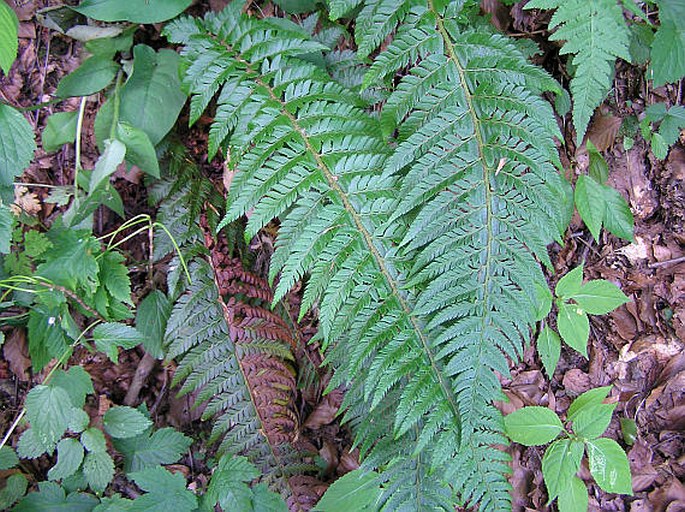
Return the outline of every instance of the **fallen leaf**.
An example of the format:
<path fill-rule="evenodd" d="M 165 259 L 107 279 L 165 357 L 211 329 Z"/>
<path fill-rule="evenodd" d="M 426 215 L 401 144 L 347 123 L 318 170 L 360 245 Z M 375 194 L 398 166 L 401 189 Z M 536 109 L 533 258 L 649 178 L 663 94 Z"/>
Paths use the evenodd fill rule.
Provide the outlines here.
<path fill-rule="evenodd" d="M 29 357 L 28 347 L 24 329 L 13 329 L 9 336 L 3 345 L 3 354 L 5 359 L 9 364 L 10 369 L 19 380 L 25 382 L 29 380 L 29 375 L 27 371 L 31 365 L 31 361 Z"/>

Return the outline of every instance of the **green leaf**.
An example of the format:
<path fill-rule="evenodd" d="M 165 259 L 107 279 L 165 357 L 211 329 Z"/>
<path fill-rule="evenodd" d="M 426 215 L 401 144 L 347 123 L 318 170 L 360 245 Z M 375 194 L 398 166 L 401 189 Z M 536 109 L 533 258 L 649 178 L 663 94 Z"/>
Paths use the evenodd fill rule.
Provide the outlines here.
<path fill-rule="evenodd" d="M 24 250 L 27 255 L 32 258 L 36 258 L 44 254 L 47 250 L 51 248 L 52 244 L 44 233 L 34 230 L 27 231 L 24 236 Z"/>
<path fill-rule="evenodd" d="M 217 468 L 212 476 L 206 495 L 206 499 L 210 505 L 218 503 L 223 510 L 243 510 L 248 511 L 252 510 L 252 492 L 247 483 L 258 477 L 260 473 L 255 466 L 242 456 L 229 455 L 223 456 L 220 460 Z"/>
<path fill-rule="evenodd" d="M 160 359 L 164 358 L 163 342 L 166 325 L 172 309 L 172 305 L 166 295 L 162 292 L 158 290 L 154 290 L 144 298 L 137 307 L 136 318 L 136 325 L 138 330 L 144 334 L 146 338 L 143 343 L 146 351 L 155 358 Z"/>
<path fill-rule="evenodd" d="M 90 183 L 90 192 L 95 191 L 102 182 L 106 180 L 115 172 L 117 168 L 124 160 L 126 153 L 126 146 L 121 142 L 115 139 L 109 139 L 105 141 L 105 147 L 104 151 L 96 163 L 91 176 Z"/>
<path fill-rule="evenodd" d="M 26 458 L 33 459 L 38 457 L 45 453 L 51 453 L 55 450 L 56 443 L 45 440 L 45 438 L 37 435 L 35 429 L 29 428 L 22 434 L 17 445 L 17 453 L 22 458 Z"/>
<path fill-rule="evenodd" d="M 512 441 L 528 446 L 534 446 L 546 444 L 555 439 L 563 429 L 563 425 L 555 412 L 545 407 L 537 406 L 531 406 L 522 408 L 504 417 L 505 431 Z"/>
<path fill-rule="evenodd" d="M 73 72 L 63 77 L 58 86 L 55 94 L 61 98 L 84 96 L 89 96 L 107 87 L 113 80 L 120 68 L 121 67 L 106 56 L 94 56 L 87 59 Z"/>
<path fill-rule="evenodd" d="M 119 494 L 115 494 L 110 497 L 105 497 L 101 498 L 100 503 L 94 510 L 93 512 L 126 512 L 130 511 L 133 500 L 122 498 Z"/>
<path fill-rule="evenodd" d="M 558 309 L 557 326 L 560 334 L 564 342 L 587 358 L 587 344 L 589 337 L 589 320 L 586 312 L 582 310 L 579 306 L 558 301 L 557 303 Z"/>
<path fill-rule="evenodd" d="M 117 347 L 121 347 L 125 350 L 131 349 L 144 342 L 145 338 L 139 331 L 132 327 L 119 323 L 106 323 L 97 325 L 93 332 L 93 337 L 97 349 L 105 353 L 112 361 L 116 363 L 118 359 L 118 352 Z"/>
<path fill-rule="evenodd" d="M 89 232 L 70 229 L 53 229 L 48 232 L 48 237 L 53 245 L 53 249 L 46 254 L 46 261 L 37 267 L 37 273 L 54 283 L 74 291 L 79 291 L 79 287 L 89 294 L 93 294 L 99 285 L 98 274 L 99 267 L 95 256 L 100 250 L 100 244 Z"/>
<path fill-rule="evenodd" d="M 128 269 L 125 264 L 125 257 L 116 251 L 107 251 L 99 261 L 100 267 L 100 272 L 99 276 L 107 291 L 114 299 L 126 304 L 132 304 L 131 295 L 131 286 L 130 279 L 128 275 Z"/>
<path fill-rule="evenodd" d="M 13 181 L 27 168 L 31 161 L 36 147 L 33 129 L 23 115 L 8 105 L 0 103 L 0 132 L 2 136 L 0 140 L 0 186 L 0 198 L 8 203 L 14 202 Z"/>
<path fill-rule="evenodd" d="M 545 326 L 541 332 L 537 339 L 537 349 L 546 372 L 551 379 L 553 375 L 560 356 L 561 346 L 561 341 L 558 334 L 548 326 Z"/>
<path fill-rule="evenodd" d="M 252 507 L 255 512 L 288 512 L 288 507 L 281 496 L 269 490 L 269 489 L 265 483 L 260 483 L 252 488 Z"/>
<path fill-rule="evenodd" d="M 128 52 L 133 44 L 133 35 L 138 28 L 137 26 L 130 26 L 122 31 L 119 35 L 112 37 L 103 37 L 89 40 L 85 44 L 86 50 L 93 55 L 102 56 L 112 59 L 117 52 Z"/>
<path fill-rule="evenodd" d="M 11 249 L 12 233 L 15 222 L 15 218 L 10 208 L 4 204 L 0 204 L 0 254 L 9 254 Z"/>
<path fill-rule="evenodd" d="M 587 512 L 589 499 L 588 492 L 584 482 L 580 478 L 573 476 L 568 486 L 562 489 L 558 497 L 558 502 L 559 512 Z"/>
<path fill-rule="evenodd" d="M 616 236 L 631 242 L 633 241 L 634 222 L 632 213 L 630 207 L 627 202 L 619 192 L 612 187 L 605 185 L 602 187 L 605 203 L 605 210 L 603 220 L 604 227 L 610 232 Z"/>
<path fill-rule="evenodd" d="M 114 476 L 114 463 L 110 455 L 105 451 L 94 451 L 86 454 L 83 464 L 83 473 L 91 489 L 97 493 L 104 492 Z"/>
<path fill-rule="evenodd" d="M 583 443 L 564 438 L 556 441 L 549 446 L 545 452 L 542 462 L 542 470 L 544 479 L 548 492 L 550 502 L 559 495 L 559 493 L 569 486 L 572 479 L 579 469 L 584 450 Z"/>
<path fill-rule="evenodd" d="M 579 395 L 571 404 L 567 412 L 567 421 L 573 421 L 578 413 L 591 408 L 602 403 L 606 398 L 611 390 L 612 386 L 605 386 L 603 387 L 593 388 Z"/>
<path fill-rule="evenodd" d="M 84 458 L 84 449 L 80 442 L 72 438 L 64 438 L 57 445 L 57 464 L 48 471 L 48 480 L 54 480 L 63 479 L 72 475 L 78 470 Z"/>
<path fill-rule="evenodd" d="M 126 159 L 130 164 L 138 166 L 142 171 L 156 178 L 160 178 L 160 172 L 159 165 L 155 150 L 147 134 L 143 131 L 125 122 L 119 122 L 117 125 L 117 138 L 126 145 Z"/>
<path fill-rule="evenodd" d="M 53 482 L 39 482 L 39 492 L 32 492 L 19 502 L 13 510 L 15 512 L 91 512 L 98 503 L 98 499 L 89 494 L 74 492 L 67 495 L 62 487 Z"/>
<path fill-rule="evenodd" d="M 680 0 L 661 0 L 658 2 L 660 25 L 652 43 L 652 60 L 649 72 L 654 81 L 654 86 L 658 87 L 670 82 L 675 82 L 685 76 L 685 30 L 682 21 L 685 17 L 685 7 Z"/>
<path fill-rule="evenodd" d="M 300 14 L 315 11 L 317 4 L 317 0 L 274 0 L 274 3 L 277 5 L 287 13 L 292 14 Z"/>
<path fill-rule="evenodd" d="M 192 439 L 170 427 L 166 427 L 158 430 L 153 433 L 145 433 L 133 438 L 125 439 L 113 439 L 113 443 L 117 451 L 124 455 L 124 468 L 127 473 L 135 472 L 162 464 L 171 464 L 176 462 L 192 443 Z"/>
<path fill-rule="evenodd" d="M 131 407 L 125 406 L 117 406 L 109 409 L 105 414 L 103 420 L 103 424 L 105 429 L 110 436 L 121 439 L 133 437 L 143 432 L 151 426 L 152 422 L 139 411 Z"/>
<path fill-rule="evenodd" d="M 119 0 L 83 0 L 74 10 L 95 20 L 111 22 L 118 21 L 126 21 L 139 24 L 150 24 L 162 22 L 173 18 L 190 6 L 192 0 L 130 0 L 124 3 Z"/>
<path fill-rule="evenodd" d="M 10 469 L 14 467 L 18 464 L 19 460 L 16 455 L 13 449 L 6 445 L 0 448 L 0 470 L 5 470 Z"/>
<path fill-rule="evenodd" d="M 38 385 L 31 389 L 27 395 L 25 401 L 26 414 L 30 422 L 35 435 L 45 444 L 52 444 L 57 442 L 68 428 L 71 414 L 73 408 L 71 404 L 69 394 L 63 389 L 57 386 Z"/>
<path fill-rule="evenodd" d="M 565 274 L 558 282 L 555 288 L 555 295 L 559 298 L 567 298 L 571 297 L 579 291 L 582 285 L 583 273 L 583 262 L 581 264 Z"/>
<path fill-rule="evenodd" d="M 537 304 L 538 305 L 535 317 L 536 321 L 540 321 L 547 317 L 552 308 L 553 298 L 552 293 L 546 284 L 536 283 L 535 288 L 536 293 L 535 296 Z"/>
<path fill-rule="evenodd" d="M 581 175 L 577 179 L 574 197 L 575 203 L 579 213 L 582 219 L 590 231 L 595 240 L 599 240 L 599 236 L 606 208 L 603 191 L 599 183 L 589 176 Z"/>
<path fill-rule="evenodd" d="M 69 395 L 72 405 L 76 408 L 82 408 L 85 403 L 85 399 L 86 395 L 95 393 L 90 376 L 81 366 L 73 366 L 67 371 L 60 370 L 56 371 L 51 382 L 51 386 L 58 386 L 65 390 Z"/>
<path fill-rule="evenodd" d="M 72 112 L 59 112 L 51 114 L 48 118 L 46 126 L 42 134 L 42 143 L 43 149 L 47 152 L 52 152 L 61 148 L 65 144 L 75 142 L 78 113 L 74 111 Z"/>
<path fill-rule="evenodd" d="M 69 431 L 76 433 L 80 433 L 84 431 L 88 426 L 90 422 L 90 418 L 88 414 L 82 409 L 74 409 L 71 416 L 69 424 Z"/>
<path fill-rule="evenodd" d="M 675 105 L 670 107 L 660 123 L 658 132 L 663 138 L 665 143 L 670 146 L 678 140 L 681 131 L 685 126 L 685 108 L 681 105 Z"/>
<path fill-rule="evenodd" d="M 624 441 L 627 445 L 632 446 L 635 442 L 637 438 L 638 433 L 637 426 L 635 420 L 629 418 L 623 417 L 618 421 L 620 421 L 621 431 Z"/>
<path fill-rule="evenodd" d="M 589 174 L 594 180 L 600 184 L 604 184 L 608 180 L 609 171 L 608 164 L 602 155 L 589 138 L 587 142 L 587 147 L 589 158 Z"/>
<path fill-rule="evenodd" d="M 573 424 L 573 431 L 580 437 L 586 439 L 595 439 L 604 433 L 608 427 L 612 417 L 613 412 L 617 404 L 599 404 L 584 409 L 575 414 Z"/>
<path fill-rule="evenodd" d="M 152 145 L 156 146 L 174 125 L 187 97 L 182 91 L 178 70 L 180 59 L 176 52 L 169 50 L 161 50 L 157 52 L 145 45 L 136 45 L 133 50 L 134 56 L 133 73 L 120 91 L 120 105 L 119 120 L 144 131 L 148 136 Z M 95 127 L 96 138 L 99 144 L 109 136 L 113 120 L 113 104 L 111 98 L 101 108 L 96 118 Z"/>
<path fill-rule="evenodd" d="M 312 511 L 329 512 L 346 512 L 350 510 L 360 511 L 370 511 L 375 510 L 382 493 L 378 480 L 378 474 L 374 472 L 367 472 L 361 469 L 357 469 L 346 474 L 334 482 L 328 489 Z"/>
<path fill-rule="evenodd" d="M 135 500 L 130 510 L 138 512 L 167 512 L 171 510 L 178 512 L 190 512 L 195 510 L 197 506 L 197 500 L 194 494 L 186 489 L 186 481 L 181 473 L 172 474 L 160 467 L 155 467 L 132 473 L 131 477 L 140 488 L 148 492 Z"/>
<path fill-rule="evenodd" d="M 16 473 L 9 476 L 5 483 L 5 487 L 0 492 L 0 510 L 9 510 L 12 505 L 25 494 L 28 486 L 28 482 L 26 478 L 23 474 L 16 474 Z"/>
<path fill-rule="evenodd" d="M 595 480 L 602 489 L 607 492 L 632 495 L 632 489 L 630 468 L 628 460 L 624 451 L 616 441 L 606 438 L 598 438 L 600 439 L 588 440 L 586 443 L 589 461 L 590 471 Z"/>
<path fill-rule="evenodd" d="M 96 428 L 92 427 L 83 432 L 80 438 L 83 445 L 88 451 L 93 453 L 98 452 L 106 452 L 107 447 L 105 437 L 102 431 Z"/>
<path fill-rule="evenodd" d="M 615 284 L 605 280 L 593 280 L 582 286 L 579 292 L 571 296 L 585 312 L 595 315 L 602 315 L 607 313 L 628 302 L 629 300 Z"/>
<path fill-rule="evenodd" d="M 15 13 L 7 4 L 4 0 L 0 0 L 0 67 L 7 76 L 17 55 L 18 45 L 18 28 L 19 22 Z"/>

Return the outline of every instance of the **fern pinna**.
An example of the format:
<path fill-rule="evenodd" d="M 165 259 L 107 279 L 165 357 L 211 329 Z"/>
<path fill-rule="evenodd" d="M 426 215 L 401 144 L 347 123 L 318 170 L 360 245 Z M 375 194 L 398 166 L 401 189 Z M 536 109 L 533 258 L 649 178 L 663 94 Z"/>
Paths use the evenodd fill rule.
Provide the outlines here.
<path fill-rule="evenodd" d="M 371 67 L 366 83 L 393 76 L 400 68 L 411 67 L 383 107 L 379 119 L 360 108 L 359 98 L 332 81 L 310 55 L 325 50 L 296 25 L 284 19 L 258 20 L 242 14 L 236 1 L 220 13 L 174 21 L 165 29 L 169 39 L 183 45 L 186 87 L 192 96 L 191 109 L 197 117 L 218 93 L 216 113 L 210 132 L 210 149 L 225 147 L 237 172 L 231 186 L 223 225 L 249 212 L 247 235 L 253 236 L 273 218 L 281 219 L 270 276 L 279 278 L 273 300 L 279 300 L 300 278 L 306 281 L 301 314 L 318 303 L 321 334 L 328 361 L 336 369 L 332 386 L 346 384 L 346 418 L 353 424 L 366 468 L 379 470 L 383 510 L 453 510 L 455 503 L 480 503 L 480 510 L 505 510 L 510 507 L 506 455 L 493 446 L 505 443 L 500 415 L 491 402 L 502 397 L 496 373 L 508 374 L 507 357 L 517 360 L 539 312 L 539 293 L 547 288 L 538 260 L 549 263 L 545 245 L 558 237 L 566 222 L 566 192 L 553 139 L 560 135 L 550 106 L 539 95 L 545 91 L 559 92 L 556 83 L 532 65 L 504 38 L 465 30 L 460 23 L 462 2 L 367 0 L 356 28 L 359 45 L 369 54 L 400 25 L 395 38 Z M 362 2 L 335 2 L 341 12 Z"/>

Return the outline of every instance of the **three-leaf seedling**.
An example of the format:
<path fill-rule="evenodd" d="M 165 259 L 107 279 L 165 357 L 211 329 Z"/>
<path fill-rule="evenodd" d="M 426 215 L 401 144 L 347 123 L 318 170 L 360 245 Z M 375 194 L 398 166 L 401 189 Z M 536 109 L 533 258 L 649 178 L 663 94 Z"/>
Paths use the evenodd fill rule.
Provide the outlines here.
<path fill-rule="evenodd" d="M 577 475 L 584 452 L 588 456 L 590 472 L 599 486 L 606 492 L 625 494 L 632 494 L 630 467 L 626 454 L 615 440 L 600 437 L 609 425 L 616 403 L 603 403 L 612 387 L 608 386 L 589 390 L 576 398 L 567 411 L 566 422 L 571 424 L 571 430 L 567 430 L 558 415 L 548 408 L 539 406 L 523 407 L 504 418 L 506 434 L 515 442 L 528 446 L 537 446 L 549 443 L 542 460 L 542 471 L 550 502 L 558 498 L 559 512 L 585 512 L 588 507 L 588 492 L 582 480 Z"/>
<path fill-rule="evenodd" d="M 581 264 L 561 278 L 555 288 L 555 302 L 558 310 L 557 325 L 559 334 L 546 325 L 539 334 L 537 341 L 537 347 L 545 369 L 549 377 L 553 374 L 560 356 L 561 346 L 561 338 L 569 346 L 584 356 L 588 357 L 587 348 L 590 328 L 588 315 L 600 315 L 608 313 L 625 303 L 629 300 L 615 284 L 605 280 L 591 280 L 583 285 L 583 265 Z"/>

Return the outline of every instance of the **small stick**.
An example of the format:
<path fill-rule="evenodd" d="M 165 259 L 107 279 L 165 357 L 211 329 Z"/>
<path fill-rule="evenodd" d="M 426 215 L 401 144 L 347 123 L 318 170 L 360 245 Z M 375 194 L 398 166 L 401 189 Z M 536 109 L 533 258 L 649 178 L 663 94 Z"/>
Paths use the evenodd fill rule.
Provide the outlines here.
<path fill-rule="evenodd" d="M 657 262 L 648 264 L 649 269 L 650 268 L 657 268 L 685 262 L 685 256 L 681 256 L 681 257 L 671 259 L 660 262 Z"/>

